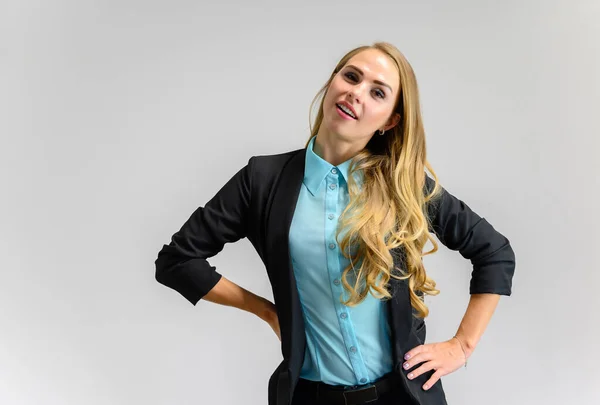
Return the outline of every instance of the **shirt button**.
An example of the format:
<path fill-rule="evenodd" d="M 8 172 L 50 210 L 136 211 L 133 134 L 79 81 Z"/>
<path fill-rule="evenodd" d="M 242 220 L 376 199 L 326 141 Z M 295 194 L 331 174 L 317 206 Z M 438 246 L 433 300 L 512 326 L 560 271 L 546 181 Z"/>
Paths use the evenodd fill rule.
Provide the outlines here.
<path fill-rule="evenodd" d="M 350 350 L 352 353 L 356 353 L 357 350 L 356 347 L 352 346 L 351 345 Z"/>
<path fill-rule="evenodd" d="M 330 189 L 334 190 L 336 188 L 336 184 L 331 184 L 329 185 Z"/>
<path fill-rule="evenodd" d="M 367 380 L 366 378 L 362 378 L 361 377 L 360 382 L 364 384 L 365 382 L 366 384 Z"/>
<path fill-rule="evenodd" d="M 330 219 L 330 220 L 334 218 L 335 217 L 334 214 L 328 214 L 328 219 Z"/>
<path fill-rule="evenodd" d="M 336 285 L 339 285 L 340 284 L 340 280 L 338 279 L 336 279 L 332 282 Z"/>
<path fill-rule="evenodd" d="M 337 169 L 335 168 L 334 168 L 330 171 L 334 174 L 336 174 L 337 173 Z"/>
<path fill-rule="evenodd" d="M 331 243 L 330 242 L 329 247 L 330 249 L 334 249 L 335 248 L 335 244 Z"/>
<path fill-rule="evenodd" d="M 343 319 L 346 319 L 347 317 L 347 313 L 343 312 L 345 313 L 341 313 L 340 317 Z"/>

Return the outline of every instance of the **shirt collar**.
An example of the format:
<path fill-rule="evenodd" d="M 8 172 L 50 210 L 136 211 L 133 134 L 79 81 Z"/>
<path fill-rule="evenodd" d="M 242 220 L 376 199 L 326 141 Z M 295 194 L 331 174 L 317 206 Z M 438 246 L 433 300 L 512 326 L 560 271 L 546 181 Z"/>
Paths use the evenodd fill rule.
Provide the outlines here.
<path fill-rule="evenodd" d="M 314 152 L 313 148 L 316 136 L 313 136 L 308 144 L 305 159 L 304 183 L 312 195 L 316 195 L 327 174 L 334 168 L 338 169 L 344 180 L 347 184 L 348 175 L 348 171 L 352 157 L 339 165 L 335 166 L 323 159 Z M 360 176 L 355 173 L 354 178 L 359 186 L 362 184 L 362 180 Z"/>

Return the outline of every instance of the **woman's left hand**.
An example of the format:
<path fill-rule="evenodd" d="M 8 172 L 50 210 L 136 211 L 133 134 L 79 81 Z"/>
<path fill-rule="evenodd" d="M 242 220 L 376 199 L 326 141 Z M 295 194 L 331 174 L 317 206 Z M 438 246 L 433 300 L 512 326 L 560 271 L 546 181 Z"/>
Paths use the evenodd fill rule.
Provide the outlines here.
<path fill-rule="evenodd" d="M 408 372 L 407 377 L 411 380 L 428 371 L 435 370 L 430 379 L 423 385 L 423 389 L 427 390 L 431 387 L 443 376 L 452 373 L 465 364 L 466 359 L 460 343 L 457 339 L 453 338 L 445 342 L 425 344 L 415 347 L 406 353 L 404 358 L 403 369 Z M 422 363 L 418 368 L 411 370 L 414 366 Z"/>

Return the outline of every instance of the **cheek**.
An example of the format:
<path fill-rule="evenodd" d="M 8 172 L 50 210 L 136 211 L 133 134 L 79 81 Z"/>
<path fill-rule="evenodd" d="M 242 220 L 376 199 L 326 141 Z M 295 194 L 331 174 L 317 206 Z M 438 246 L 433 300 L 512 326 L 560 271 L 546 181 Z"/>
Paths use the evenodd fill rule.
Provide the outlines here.
<path fill-rule="evenodd" d="M 333 103 L 335 89 L 330 88 L 325 96 L 324 101 L 324 105 L 325 107 Z"/>
<path fill-rule="evenodd" d="M 332 83 L 329 88 L 326 96 L 325 100 L 330 102 L 332 103 L 336 100 L 340 98 L 340 96 L 343 91 L 339 86 L 335 85 L 335 83 Z"/>
<path fill-rule="evenodd" d="M 369 125 L 376 125 L 380 121 L 383 116 L 381 107 L 376 105 L 377 104 L 369 102 L 364 105 L 363 114 L 362 121 L 363 119 L 364 124 Z"/>
<path fill-rule="evenodd" d="M 391 108 L 389 106 L 375 105 L 371 105 L 367 112 L 366 110 L 365 116 L 368 117 L 368 121 L 374 123 L 374 125 L 378 125 L 382 122 L 386 121 L 386 119 L 390 116 L 391 112 Z"/>

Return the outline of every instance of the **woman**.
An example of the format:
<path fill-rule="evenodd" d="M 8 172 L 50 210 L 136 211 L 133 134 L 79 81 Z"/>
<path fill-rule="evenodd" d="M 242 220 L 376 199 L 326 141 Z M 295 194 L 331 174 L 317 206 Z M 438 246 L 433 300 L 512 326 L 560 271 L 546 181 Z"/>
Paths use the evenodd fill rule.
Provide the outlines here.
<path fill-rule="evenodd" d="M 204 207 L 199 207 L 159 253 L 156 262 L 156 280 L 180 293 L 194 305 L 201 299 L 250 311 L 269 323 L 281 341 L 283 360 L 269 380 L 269 405 L 362 404 L 447 404 L 440 378 L 465 365 L 489 322 L 501 295 L 510 295 L 515 259 L 509 240 L 457 198 L 441 187 L 428 161 L 416 79 L 410 64 L 394 46 L 384 42 L 351 50 L 339 62 L 316 98 L 323 95 L 311 134 L 305 148 L 275 155 L 253 156 Z M 434 281 L 427 276 L 421 257 L 438 250 L 433 234 L 449 249 L 456 250 L 473 263 L 470 304 L 455 336 L 445 341 L 425 344 L 424 318 L 429 314 L 423 296 L 439 294 Z M 234 242 L 247 236 L 265 264 L 274 295 L 274 304 L 240 287 L 220 275 L 206 260 L 221 251 L 225 243 Z M 429 239 L 434 248 L 425 253 L 422 248 Z M 424 173 L 427 167 L 433 179 Z"/>

